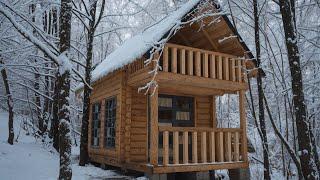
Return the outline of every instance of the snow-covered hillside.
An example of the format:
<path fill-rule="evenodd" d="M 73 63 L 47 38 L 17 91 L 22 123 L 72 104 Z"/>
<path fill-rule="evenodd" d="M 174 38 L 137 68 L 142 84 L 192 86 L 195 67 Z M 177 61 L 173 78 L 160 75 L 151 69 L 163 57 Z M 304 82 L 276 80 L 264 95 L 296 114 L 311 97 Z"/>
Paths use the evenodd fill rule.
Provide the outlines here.
<path fill-rule="evenodd" d="M 31 136 L 27 136 L 25 131 L 20 126 L 23 117 L 16 117 L 14 124 L 16 138 L 18 136 L 18 140 L 14 142 L 14 146 L 7 143 L 8 131 L 7 122 L 8 114 L 0 111 L 0 179 L 7 180 L 53 180 L 57 179 L 59 171 L 59 155 L 52 149 L 45 146 L 38 140 Z M 105 170 L 90 165 L 85 167 L 78 166 L 77 161 L 74 161 L 72 166 L 73 170 L 73 180 L 102 179 L 108 179 L 114 177 L 118 178 L 122 176 L 111 170 Z M 76 159 L 78 147 L 73 147 L 73 159 Z"/>

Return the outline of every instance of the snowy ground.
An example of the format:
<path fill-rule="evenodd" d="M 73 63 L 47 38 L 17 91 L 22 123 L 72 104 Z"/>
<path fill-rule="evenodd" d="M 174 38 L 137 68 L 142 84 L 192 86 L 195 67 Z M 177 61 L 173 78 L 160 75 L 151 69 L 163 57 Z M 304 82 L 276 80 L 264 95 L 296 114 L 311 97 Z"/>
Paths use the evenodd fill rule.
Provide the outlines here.
<path fill-rule="evenodd" d="M 51 149 L 45 146 L 38 140 L 31 136 L 27 136 L 25 131 L 20 128 L 19 129 L 22 117 L 16 117 L 14 125 L 15 129 L 15 140 L 20 131 L 19 139 L 12 146 L 7 143 L 8 132 L 7 119 L 8 117 L 6 113 L 0 111 L 0 179 L 9 180 L 57 180 L 59 169 L 59 156 Z M 132 178 L 120 175 L 111 170 L 104 170 L 90 165 L 85 167 L 81 167 L 77 165 L 78 161 L 74 160 L 72 167 L 73 171 L 73 179 L 78 180 L 97 179 L 130 179 Z M 73 158 L 77 160 L 78 148 L 73 148 Z"/>

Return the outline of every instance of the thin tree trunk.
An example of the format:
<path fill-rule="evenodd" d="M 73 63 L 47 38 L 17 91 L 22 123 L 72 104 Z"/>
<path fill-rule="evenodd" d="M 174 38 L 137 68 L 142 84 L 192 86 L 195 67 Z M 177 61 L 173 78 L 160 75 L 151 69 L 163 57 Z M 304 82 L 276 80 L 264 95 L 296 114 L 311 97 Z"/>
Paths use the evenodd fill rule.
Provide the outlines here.
<path fill-rule="evenodd" d="M 80 150 L 80 155 L 79 166 L 83 166 L 88 163 L 88 125 L 89 121 L 90 105 L 90 100 L 91 88 L 84 84 L 83 112 L 82 123 L 81 131 Z M 89 84 L 91 83 L 92 60 L 93 54 L 93 46 L 94 34 L 97 26 L 100 21 L 101 17 L 103 13 L 103 9 L 105 4 L 105 0 L 103 0 L 101 4 L 102 11 L 101 9 L 100 15 L 97 21 L 96 20 L 96 13 L 97 1 L 95 1 L 91 4 L 90 9 L 90 15 L 91 19 L 89 22 L 88 36 L 87 51 L 86 59 L 85 76 L 86 83 Z"/>
<path fill-rule="evenodd" d="M 58 114 L 59 108 L 58 110 L 59 100 L 59 88 L 60 86 L 58 80 L 58 74 L 56 74 L 56 79 L 54 85 L 54 86 L 53 105 L 52 110 L 51 129 L 50 127 L 50 137 L 52 137 L 53 142 L 53 146 L 57 151 L 58 152 L 60 151 L 59 146 L 59 118 Z"/>
<path fill-rule="evenodd" d="M 299 160 L 294 151 L 295 150 L 291 148 L 288 142 L 283 136 L 276 126 L 276 125 L 273 119 L 268 103 L 264 95 L 263 96 L 270 121 L 274 130 L 276 134 L 284 145 L 291 158 L 295 164 L 297 168 L 299 176 L 299 179 L 302 179 L 303 177 L 301 166 L 301 164 Z"/>
<path fill-rule="evenodd" d="M 53 140 L 53 146 L 59 153 L 59 129 L 58 110 L 59 91 L 58 87 L 59 87 L 57 76 L 58 76 L 56 73 L 56 77 L 55 81 L 53 80 L 51 80 L 51 87 L 53 90 L 53 100 L 50 104 L 52 103 L 52 111 L 51 109 L 52 115 L 51 120 L 50 135 L 49 133 L 50 136 Z M 51 31 L 53 36 L 56 37 L 58 36 L 58 16 L 57 9 L 54 7 L 52 11 L 53 19 L 52 31 Z"/>
<path fill-rule="evenodd" d="M 1 71 L 2 77 L 4 84 L 7 98 L 8 114 L 9 112 L 8 123 L 8 138 L 7 142 L 12 145 L 13 145 L 14 138 L 13 117 L 14 119 L 13 104 L 13 100 L 12 95 L 10 91 L 10 87 L 7 77 L 8 79 L 5 67 L 3 67 Z M 3 65 L 5 65 L 4 64 L 1 58 L 0 60 L 0 64 Z"/>
<path fill-rule="evenodd" d="M 307 117 L 306 108 L 303 89 L 302 76 L 300 64 L 300 58 L 296 35 L 297 32 L 295 26 L 294 8 L 291 0 L 280 0 L 279 3 L 282 16 L 283 26 L 285 34 L 285 41 L 287 49 L 289 63 L 292 80 L 293 105 L 296 119 L 296 124 L 297 130 L 299 149 L 299 155 L 303 174 L 305 179 L 318 179 L 319 175 L 317 169 L 314 159 L 312 148 L 312 144 L 310 134 L 312 133 L 309 127 L 309 120 Z"/>
<path fill-rule="evenodd" d="M 254 17 L 255 25 L 254 23 L 255 31 L 255 37 L 256 55 L 258 71 L 257 81 L 258 91 L 259 114 L 260 129 L 262 133 L 262 144 L 263 148 L 264 168 L 264 179 L 266 180 L 270 180 L 270 164 L 268 154 L 268 143 L 266 129 L 265 121 L 264 106 L 263 98 L 262 77 L 261 61 L 260 56 L 260 47 L 259 26 L 259 22 L 258 7 L 257 0 L 253 0 L 254 12 Z"/>
<path fill-rule="evenodd" d="M 70 47 L 71 27 L 72 5 L 72 0 L 61 0 L 60 23 L 60 30 L 59 34 L 60 38 L 60 60 L 58 76 L 59 92 L 59 138 L 60 158 L 60 162 L 59 179 L 67 180 L 71 180 L 72 176 L 71 159 L 71 148 L 70 115 L 69 99 L 70 91 L 70 63 L 68 59 L 68 55 Z"/>
<path fill-rule="evenodd" d="M 82 124 L 81 130 L 80 151 L 80 155 L 79 166 L 83 166 L 88 163 L 88 130 L 89 116 L 90 104 L 90 100 L 91 88 L 86 85 L 84 85 L 83 111 Z M 85 79 L 88 84 L 92 83 L 91 82 L 92 57 L 93 43 L 95 27 L 94 28 L 95 24 L 96 8 L 97 2 L 96 0 L 90 7 L 90 13 L 92 20 L 90 20 L 89 25 L 88 34 L 87 53 L 86 60 L 85 75 Z"/>

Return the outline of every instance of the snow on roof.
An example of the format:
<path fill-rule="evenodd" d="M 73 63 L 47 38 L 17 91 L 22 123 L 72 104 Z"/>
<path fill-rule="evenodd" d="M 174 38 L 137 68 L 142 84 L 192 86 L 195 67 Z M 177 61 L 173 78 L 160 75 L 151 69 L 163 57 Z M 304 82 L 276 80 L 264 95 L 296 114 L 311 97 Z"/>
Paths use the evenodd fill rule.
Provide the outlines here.
<path fill-rule="evenodd" d="M 130 63 L 144 55 L 148 50 L 152 48 L 154 44 L 161 40 L 162 37 L 173 27 L 178 23 L 180 23 L 182 18 L 195 6 L 201 1 L 199 0 L 191 0 L 185 4 L 171 14 L 161 20 L 148 28 L 142 32 L 127 40 L 119 47 L 109 55 L 93 70 L 92 75 L 92 83 L 102 78 L 112 72 Z"/>

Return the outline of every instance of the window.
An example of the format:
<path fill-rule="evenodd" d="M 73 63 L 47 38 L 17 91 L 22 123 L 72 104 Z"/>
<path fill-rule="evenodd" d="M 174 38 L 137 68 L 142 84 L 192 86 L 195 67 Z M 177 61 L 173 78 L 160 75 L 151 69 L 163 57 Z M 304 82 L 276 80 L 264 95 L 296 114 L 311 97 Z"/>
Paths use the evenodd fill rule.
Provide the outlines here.
<path fill-rule="evenodd" d="M 99 142 L 100 126 L 100 103 L 95 103 L 94 105 L 93 103 L 92 110 L 92 124 L 91 145 L 94 146 L 99 146 Z"/>
<path fill-rule="evenodd" d="M 173 126 L 193 126 L 193 102 L 194 102 L 192 97 L 177 96 L 165 95 L 159 95 L 159 101 L 158 99 L 159 105 L 158 103 L 159 109 L 159 122 L 166 123 L 172 123 Z"/>
<path fill-rule="evenodd" d="M 114 148 L 115 146 L 115 132 L 116 114 L 116 106 L 117 106 L 115 97 L 108 99 L 106 99 L 105 106 L 105 133 L 104 135 L 105 147 L 110 148 Z"/>

